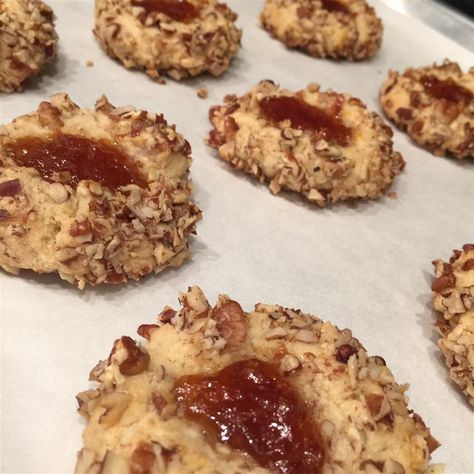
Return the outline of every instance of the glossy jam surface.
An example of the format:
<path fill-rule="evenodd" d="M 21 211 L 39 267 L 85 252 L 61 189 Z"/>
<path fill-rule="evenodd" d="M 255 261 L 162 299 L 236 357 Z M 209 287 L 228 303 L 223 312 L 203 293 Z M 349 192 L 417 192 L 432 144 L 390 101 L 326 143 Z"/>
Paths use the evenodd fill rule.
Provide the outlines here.
<path fill-rule="evenodd" d="M 324 452 L 318 429 L 309 414 L 307 408 L 295 389 L 279 372 L 273 365 L 253 358 L 236 362 L 226 367 L 216 374 L 202 374 L 181 377 L 175 385 L 175 395 L 186 416 L 190 419 L 199 423 L 208 434 L 219 441 L 246 452 L 252 456 L 260 465 L 284 474 L 319 473 L 323 464 Z"/>
<path fill-rule="evenodd" d="M 322 0 L 322 5 L 325 10 L 332 12 L 341 12 L 348 13 L 349 11 L 346 5 L 336 0 Z"/>
<path fill-rule="evenodd" d="M 32 167 L 36 169 L 46 181 L 58 181 L 75 187 L 82 180 L 92 180 L 100 183 L 106 187 L 113 189 L 130 184 L 135 184 L 146 187 L 146 183 L 137 168 L 120 150 L 110 143 L 102 140 L 97 141 L 68 134 L 59 134 L 46 139 L 31 137 L 24 138 L 8 143 L 5 147 L 8 156 L 21 166 Z"/>
<path fill-rule="evenodd" d="M 197 17 L 199 13 L 197 8 L 191 3 L 185 0 L 132 0 L 132 5 L 143 7 L 147 13 L 157 12 L 165 14 L 173 20 L 184 23 L 188 23 Z"/>
<path fill-rule="evenodd" d="M 467 89 L 455 83 L 452 79 L 442 80 L 439 79 L 434 76 L 424 76 L 421 80 L 426 92 L 433 97 L 437 99 L 445 99 L 452 102 L 468 102 L 474 100 L 474 95 Z"/>
<path fill-rule="evenodd" d="M 261 111 L 265 118 L 275 123 L 278 123 L 284 120 L 289 120 L 292 127 L 308 131 L 316 132 L 327 141 L 343 145 L 347 144 L 351 134 L 350 128 L 346 127 L 341 120 L 335 115 L 331 115 L 323 109 L 313 106 L 300 99 L 295 97 L 279 96 L 271 96 L 263 98 L 259 103 Z"/>

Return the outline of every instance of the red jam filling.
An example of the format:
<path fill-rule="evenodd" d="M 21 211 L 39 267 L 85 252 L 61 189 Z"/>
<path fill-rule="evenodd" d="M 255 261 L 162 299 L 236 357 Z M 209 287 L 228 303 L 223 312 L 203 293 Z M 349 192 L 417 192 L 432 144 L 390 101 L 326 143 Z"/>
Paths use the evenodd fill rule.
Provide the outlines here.
<path fill-rule="evenodd" d="M 455 83 L 452 79 L 442 80 L 439 79 L 434 76 L 423 76 L 421 81 L 427 93 L 434 98 L 447 100 L 451 102 L 468 102 L 473 100 L 474 98 L 473 94 L 467 89 Z"/>
<path fill-rule="evenodd" d="M 188 23 L 197 17 L 199 13 L 198 9 L 191 3 L 186 0 L 132 0 L 132 5 L 144 8 L 148 15 L 153 12 L 163 13 L 177 22 Z"/>
<path fill-rule="evenodd" d="M 336 0 L 322 0 L 322 5 L 324 9 L 330 12 L 339 12 L 348 13 L 349 11 L 346 5 Z"/>
<path fill-rule="evenodd" d="M 293 128 L 316 132 L 329 142 L 334 142 L 340 145 L 346 145 L 351 135 L 351 130 L 343 124 L 342 120 L 335 115 L 331 115 L 323 109 L 313 106 L 300 99 L 295 97 L 279 96 L 270 96 L 261 100 L 259 104 L 264 117 L 273 122 L 278 123 L 284 120 L 289 120 Z"/>
<path fill-rule="evenodd" d="M 87 138 L 65 134 L 58 134 L 46 139 L 31 137 L 21 138 L 5 145 L 7 155 L 19 165 L 34 168 L 48 181 L 58 181 L 75 187 L 82 180 L 92 180 L 100 183 L 104 186 L 113 189 L 130 184 L 146 187 L 146 182 L 137 167 L 118 148 L 104 140 L 91 140 Z"/>
<path fill-rule="evenodd" d="M 234 448 L 247 452 L 261 465 L 282 474 L 321 473 L 324 457 L 324 451 L 319 432 L 308 411 L 307 407 L 294 388 L 273 365 L 254 358 L 236 362 L 211 375 L 205 374 L 184 376 L 177 381 L 174 390 L 178 402 L 184 411 L 186 417 L 200 424 L 206 433 L 215 439 Z"/>

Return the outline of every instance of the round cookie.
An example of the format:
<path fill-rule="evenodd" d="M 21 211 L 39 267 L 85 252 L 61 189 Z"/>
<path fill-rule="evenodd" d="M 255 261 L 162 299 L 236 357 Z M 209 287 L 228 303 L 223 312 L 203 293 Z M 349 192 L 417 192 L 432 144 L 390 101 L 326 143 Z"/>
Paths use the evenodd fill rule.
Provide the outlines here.
<path fill-rule="evenodd" d="M 273 36 L 289 47 L 302 49 L 313 56 L 321 58 L 341 58 L 351 60 L 362 60 L 372 57 L 380 47 L 382 40 L 383 26 L 374 9 L 368 5 L 365 0 L 266 0 L 261 16 L 262 25 Z"/>
<path fill-rule="evenodd" d="M 342 330 L 309 314 L 275 305 L 257 304 L 253 312 L 245 313 L 237 302 L 221 295 L 213 308 L 197 286 L 180 295 L 181 308 L 178 312 L 167 306 L 157 318 L 157 324 L 142 324 L 137 331 L 147 342 L 138 346 L 129 336 L 116 340 L 108 359 L 99 362 L 89 376 L 98 386 L 78 394 L 79 411 L 88 421 L 83 435 L 84 447 L 79 453 L 75 474 L 144 472 L 173 474 L 284 473 L 362 474 L 439 472 L 434 464 L 429 467 L 430 453 L 439 446 L 419 415 L 407 408 L 406 385 L 398 385 L 382 357 L 370 356 L 349 329 Z M 213 417 L 221 430 L 214 425 Z"/>
<path fill-rule="evenodd" d="M 438 260 L 434 260 L 435 272 L 435 279 L 431 287 L 434 293 L 434 307 L 440 313 L 437 320 L 436 326 L 441 336 L 438 342 L 440 348 L 446 359 L 446 364 L 449 369 L 451 379 L 459 386 L 467 397 L 470 404 L 474 406 L 474 244 L 465 244 L 462 250 L 454 250 L 449 263 Z"/>
<path fill-rule="evenodd" d="M 388 79 L 383 83 L 380 93 L 380 102 L 385 113 L 397 126 L 406 131 L 412 139 L 429 150 L 436 155 L 450 154 L 458 158 L 474 157 L 474 68 L 470 68 L 468 72 L 464 73 L 457 63 L 446 61 L 441 65 L 436 65 L 420 68 L 408 68 L 401 74 L 395 71 L 390 71 Z"/>
<path fill-rule="evenodd" d="M 392 132 L 375 113 L 369 112 L 361 101 L 349 95 L 332 92 L 321 92 L 317 84 L 310 84 L 303 90 L 295 93 L 280 88 L 270 81 L 262 81 L 241 98 L 231 94 L 224 98 L 224 105 L 211 107 L 209 116 L 214 129 L 209 133 L 208 144 L 218 150 L 220 157 L 229 163 L 231 167 L 253 175 L 261 181 L 267 181 L 273 194 L 285 189 L 302 193 L 306 198 L 322 207 L 333 202 L 354 198 L 374 199 L 380 197 L 404 167 L 404 160 L 392 147 Z"/>
<path fill-rule="evenodd" d="M 13 122 L 0 128 L 0 266 L 11 273 L 18 273 L 19 269 L 31 269 L 38 273 L 57 272 L 62 278 L 83 288 L 85 284 L 116 283 L 138 278 L 153 271 L 157 272 L 169 266 L 180 266 L 189 254 L 187 240 L 201 216 L 200 210 L 192 203 L 188 171 L 191 160 L 189 143 L 160 115 L 137 110 L 130 106 L 115 108 L 103 96 L 97 101 L 95 109 L 81 109 L 64 94 L 56 94 L 47 102 L 42 102 L 36 112 L 16 118 Z"/>
<path fill-rule="evenodd" d="M 22 90 L 27 79 L 40 73 L 44 66 L 53 61 L 57 53 L 57 44 L 58 38 L 54 28 L 54 16 L 52 10 L 40 0 L 2 0 L 0 4 L 0 91 L 9 93 Z"/>
<path fill-rule="evenodd" d="M 208 72 L 215 76 L 221 75 L 228 69 L 231 59 L 238 51 L 240 47 L 241 30 L 236 28 L 235 23 L 237 16 L 225 4 L 212 0 L 96 0 L 94 33 L 101 46 L 108 55 L 119 60 L 128 68 L 144 69 L 149 76 L 157 79 L 162 72 L 177 80 Z"/>

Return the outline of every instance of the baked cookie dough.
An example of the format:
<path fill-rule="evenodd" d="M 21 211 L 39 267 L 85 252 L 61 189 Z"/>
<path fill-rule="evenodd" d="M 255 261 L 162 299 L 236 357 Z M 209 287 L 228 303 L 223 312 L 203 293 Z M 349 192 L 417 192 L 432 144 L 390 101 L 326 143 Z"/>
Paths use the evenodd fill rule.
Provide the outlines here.
<path fill-rule="evenodd" d="M 446 359 L 446 364 L 449 369 L 451 378 L 462 390 L 467 397 L 471 405 L 474 405 L 474 244 L 465 244 L 462 250 L 454 250 L 449 263 L 438 260 L 434 260 L 435 272 L 435 279 L 431 287 L 434 293 L 434 307 L 439 313 L 436 325 L 441 337 L 438 342 L 440 348 Z"/>
<path fill-rule="evenodd" d="M 57 94 L 40 104 L 36 112 L 16 118 L 13 122 L 0 128 L 0 266 L 15 274 L 21 269 L 31 269 L 38 273 L 57 272 L 64 279 L 83 288 L 86 282 L 91 284 L 124 282 L 170 266 L 180 266 L 189 254 L 187 241 L 201 215 L 200 211 L 192 202 L 188 171 L 191 160 L 189 143 L 160 115 L 137 110 L 131 106 L 115 108 L 104 96 L 98 100 L 94 109 L 81 109 L 65 94 Z"/>
<path fill-rule="evenodd" d="M 404 162 L 400 154 L 392 149 L 392 131 L 377 114 L 368 111 L 361 101 L 349 95 L 330 91 L 321 93 L 317 84 L 310 84 L 303 90 L 296 93 L 280 88 L 271 81 L 262 81 L 241 98 L 231 94 L 224 98 L 224 105 L 211 107 L 209 116 L 214 129 L 209 133 L 208 144 L 218 150 L 220 156 L 234 168 L 255 176 L 260 182 L 268 181 L 270 189 L 275 194 L 284 189 L 302 193 L 306 198 L 322 207 L 330 203 L 351 198 L 375 199 L 381 196 L 404 167 Z"/>
<path fill-rule="evenodd" d="M 291 48 L 299 48 L 316 57 L 323 58 L 341 58 L 351 60 L 360 60 L 372 57 L 380 47 L 382 40 L 383 26 L 374 9 L 368 5 L 365 0 L 266 0 L 261 16 L 262 25 L 272 36 L 278 39 Z"/>
<path fill-rule="evenodd" d="M 257 304 L 252 312 L 246 313 L 236 301 L 222 295 L 213 308 L 197 286 L 180 295 L 181 308 L 178 312 L 167 306 L 157 318 L 157 324 L 143 324 L 137 333 L 146 339 L 145 345 L 137 345 L 129 336 L 116 340 L 108 359 L 99 362 L 89 375 L 98 387 L 78 394 L 79 411 L 89 421 L 83 435 L 84 447 L 79 453 L 76 474 L 109 473 L 239 473 L 338 474 L 415 473 L 436 472 L 436 465 L 429 466 L 430 453 L 439 446 L 420 416 L 407 408 L 406 385 L 398 385 L 382 357 L 370 356 L 349 329 L 342 330 L 309 314 L 275 305 Z"/>
<path fill-rule="evenodd" d="M 437 155 L 450 154 L 458 158 L 474 157 L 474 67 L 464 74 L 457 63 L 446 61 L 441 65 L 435 65 L 417 69 L 408 67 L 401 75 L 395 71 L 390 71 L 388 79 L 383 83 L 380 94 L 381 105 L 385 113 L 397 126 L 406 131 L 411 138 Z"/>
<path fill-rule="evenodd" d="M 57 44 L 58 38 L 54 28 L 54 16 L 52 10 L 40 0 L 1 0 L 0 5 L 0 91 L 9 93 L 22 90 L 24 84 L 27 79 L 40 73 L 44 66 L 53 61 L 57 53 Z"/>
<path fill-rule="evenodd" d="M 127 68 L 144 69 L 149 76 L 157 79 L 163 72 L 174 79 L 179 80 L 206 72 L 216 76 L 223 74 L 228 68 L 232 58 L 240 48 L 241 31 L 234 24 L 238 16 L 225 5 L 214 0 L 96 0 L 94 33 L 100 45 L 109 56 L 119 59 Z"/>

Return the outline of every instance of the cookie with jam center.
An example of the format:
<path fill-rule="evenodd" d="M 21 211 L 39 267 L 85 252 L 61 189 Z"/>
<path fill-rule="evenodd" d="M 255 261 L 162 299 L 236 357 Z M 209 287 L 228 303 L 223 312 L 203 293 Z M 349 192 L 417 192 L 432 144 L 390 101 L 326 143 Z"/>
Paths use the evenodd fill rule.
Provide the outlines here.
<path fill-rule="evenodd" d="M 150 77 L 157 78 L 162 74 L 166 74 L 176 80 L 193 77 L 206 72 L 218 77 L 228 69 L 232 58 L 240 48 L 241 31 L 234 24 L 238 16 L 225 5 L 214 0 L 97 0 L 95 10 L 95 24 L 94 33 L 100 45 L 108 55 L 121 61 L 125 67 L 144 70 Z"/>
<path fill-rule="evenodd" d="M 115 108 L 104 96 L 98 100 L 94 109 L 81 109 L 65 94 L 57 94 L 40 104 L 36 112 L 16 118 L 11 124 L 0 127 L 0 266 L 9 272 L 18 273 L 20 269 L 30 269 L 38 273 L 57 272 L 64 279 L 83 288 L 85 284 L 118 283 L 159 271 L 169 266 L 180 266 L 189 255 L 188 238 L 202 214 L 192 201 L 188 173 L 191 160 L 189 143 L 160 115 L 138 110 L 131 106 Z"/>
<path fill-rule="evenodd" d="M 379 49 L 382 41 L 383 25 L 373 8 L 364 0 L 266 0 L 261 16 L 261 22 L 264 28 L 274 37 L 289 47 L 303 50 L 313 56 L 320 58 L 331 58 L 353 60 L 362 60 L 372 57 Z"/>
<path fill-rule="evenodd" d="M 474 244 L 465 244 L 461 250 L 454 250 L 449 263 L 439 259 L 433 262 L 435 269 L 435 279 L 432 284 L 434 307 L 439 313 L 436 326 L 440 334 L 438 344 L 446 360 L 446 364 L 449 369 L 450 377 L 461 389 L 468 399 L 469 403 L 474 406 Z"/>
<path fill-rule="evenodd" d="M 360 100 L 349 95 L 330 91 L 322 92 L 317 84 L 310 84 L 303 90 L 297 92 L 281 89 L 271 81 L 262 81 L 242 97 L 231 95 L 225 96 L 223 105 L 215 106 L 210 109 L 209 116 L 213 127 L 207 141 L 232 168 L 251 174 L 262 182 L 267 181 L 272 192 L 276 194 L 282 189 L 298 192 L 322 207 L 337 201 L 356 198 L 373 199 L 381 197 L 405 165 L 400 154 L 392 149 L 392 131 L 377 114 L 370 112 Z"/>
<path fill-rule="evenodd" d="M 429 150 L 436 155 L 450 155 L 459 159 L 466 158 L 474 158 L 474 66 L 464 73 L 457 63 L 447 60 L 442 64 L 419 68 L 408 68 L 402 73 L 390 71 L 388 79 L 383 83 L 380 93 L 380 101 L 385 114 L 401 129 L 405 132 L 416 142 Z"/>
<path fill-rule="evenodd" d="M 54 18 L 53 11 L 44 3 L 40 0 L 1 0 L 0 9 L 0 91 L 8 93 L 22 90 L 26 82 L 29 78 L 39 74 L 47 64 L 51 63 L 56 58 L 58 38 L 54 26 Z"/>
<path fill-rule="evenodd" d="M 342 330 L 312 315 L 277 305 L 259 304 L 249 314 L 235 301 L 222 294 L 212 307 L 199 287 L 192 287 L 178 297 L 182 306 L 178 311 L 166 306 L 153 324 L 141 324 L 137 333 L 146 340 L 143 345 L 126 336 L 117 339 L 108 358 L 98 363 L 89 375 L 97 386 L 78 395 L 79 411 L 88 420 L 83 435 L 84 446 L 78 456 L 75 474 L 144 472 L 175 474 L 247 473 L 322 474 L 432 473 L 442 472 L 439 466 L 429 464 L 431 452 L 439 446 L 420 416 L 407 408 L 406 385 L 398 385 L 382 357 L 370 356 L 349 329 Z"/>

